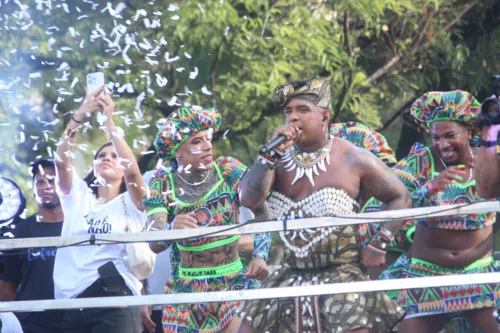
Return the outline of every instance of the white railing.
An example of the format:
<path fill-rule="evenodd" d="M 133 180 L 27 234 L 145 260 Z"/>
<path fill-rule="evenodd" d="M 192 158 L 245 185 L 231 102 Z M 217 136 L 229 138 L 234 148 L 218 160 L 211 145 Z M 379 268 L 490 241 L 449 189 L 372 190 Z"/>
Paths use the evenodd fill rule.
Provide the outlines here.
<path fill-rule="evenodd" d="M 285 225 L 284 221 L 275 220 L 262 222 L 248 223 L 237 226 L 227 226 L 151 232 L 115 234 L 109 235 L 101 235 L 58 237 L 7 239 L 0 240 L 0 251 L 20 248 L 72 246 L 76 243 L 85 242 L 87 246 L 91 238 L 95 238 L 93 244 L 106 244 L 120 242 L 147 242 L 163 240 L 170 241 L 209 235 L 223 236 L 269 232 L 283 231 Z M 482 212 L 491 212 L 500 211 L 500 201 L 482 201 L 465 205 L 452 205 L 444 207 L 428 207 L 345 215 L 338 215 L 334 217 L 319 217 L 303 219 L 291 219 L 286 222 L 286 230 L 294 230 L 306 228 L 317 228 L 371 223 L 384 222 L 397 220 L 426 219 L 443 216 L 471 214 Z"/>
<path fill-rule="evenodd" d="M 290 287 L 250 290 L 162 295 L 132 296 L 51 300 L 21 301 L 0 303 L 0 312 L 11 311 L 35 311 L 55 309 L 74 309 L 161 304 L 181 304 L 215 302 L 239 300 L 265 299 L 306 296 L 380 291 L 460 285 L 494 283 L 500 283 L 500 273 L 485 273 L 483 274 L 474 274 L 375 281 L 369 281 L 346 283 L 307 285 Z M 326 227 L 381 222 L 419 218 L 426 218 L 463 214 L 471 214 L 481 212 L 494 212 L 500 210 L 500 201 L 485 201 L 466 205 L 456 205 L 445 207 L 429 207 L 328 217 L 288 220 L 285 227 L 289 230 L 296 229 Z M 113 242 L 145 242 L 149 241 L 182 239 L 210 234 L 223 235 L 246 234 L 265 232 L 282 231 L 286 224 L 282 221 L 268 221 L 245 224 L 230 230 L 226 227 L 199 228 L 158 232 L 120 234 L 116 235 L 96 235 L 95 243 L 104 245 Z M 88 236 L 80 237 L 58 237 L 15 239 L 4 239 L 0 241 L 0 250 L 33 247 L 71 246 L 73 243 L 90 241 Z"/>

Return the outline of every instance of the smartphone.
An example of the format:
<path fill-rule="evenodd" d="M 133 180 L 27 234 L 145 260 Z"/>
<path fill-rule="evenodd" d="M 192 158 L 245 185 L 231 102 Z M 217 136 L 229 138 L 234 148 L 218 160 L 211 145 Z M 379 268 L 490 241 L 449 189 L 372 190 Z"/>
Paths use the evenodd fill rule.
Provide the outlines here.
<path fill-rule="evenodd" d="M 98 89 L 105 85 L 104 78 L 104 73 L 102 72 L 97 72 L 95 73 L 91 73 L 87 74 L 87 95 L 89 95 L 96 91 Z M 102 96 L 103 92 L 101 92 Z"/>

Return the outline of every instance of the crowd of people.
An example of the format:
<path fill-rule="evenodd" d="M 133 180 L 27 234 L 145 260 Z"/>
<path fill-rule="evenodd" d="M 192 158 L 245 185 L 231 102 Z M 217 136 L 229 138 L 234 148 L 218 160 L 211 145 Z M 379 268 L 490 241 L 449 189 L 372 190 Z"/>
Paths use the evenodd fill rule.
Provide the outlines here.
<path fill-rule="evenodd" d="M 37 213 L 19 223 L 15 230 L 15 238 L 127 233 L 134 229 L 150 232 L 214 226 L 234 226 L 242 223 L 242 211 L 248 208 L 256 221 L 303 219 L 304 229 L 281 231 L 273 243 L 271 233 L 257 233 L 252 238 L 240 236 L 204 236 L 174 241 L 149 242 L 149 249 L 157 255 L 153 275 L 145 280 L 131 269 L 126 245 L 117 243 L 58 248 L 35 248 L 5 252 L 1 258 L 5 270 L 0 275 L 0 297 L 1 301 L 83 298 L 167 293 L 173 294 L 285 287 L 490 272 L 500 272 L 500 262 L 493 258 L 493 226 L 497 214 L 485 213 L 316 228 L 307 227 L 307 217 L 343 215 L 362 212 L 471 203 L 500 196 L 500 167 L 496 148 L 500 125 L 478 126 L 480 103 L 466 91 L 428 92 L 416 100 L 410 109 L 415 124 L 431 135 L 430 146 L 416 142 L 407 157 L 398 161 L 383 135 L 357 122 L 331 124 L 331 88 L 327 78 L 291 82 L 276 88 L 271 102 L 284 111 L 284 125 L 274 128 L 273 137 L 282 141 L 267 152 L 262 151 L 249 169 L 233 156 L 213 157 L 212 138 L 221 126 L 222 116 L 217 110 L 182 107 L 173 112 L 161 125 L 154 142 L 158 157 L 171 164 L 142 175 L 135 158 L 122 133 L 113 121 L 114 102 L 105 86 L 88 95 L 81 107 L 73 114 L 58 144 L 54 160 L 43 159 L 33 162 L 30 169 L 38 205 Z M 123 307 L 15 313 L 16 317 L 5 315 L 0 318 L 8 332 L 43 333 L 147 332 L 242 333 L 349 332 L 354 333 L 415 332 L 473 332 L 500 333 L 494 313 L 500 305 L 500 283 L 494 284 L 461 285 L 406 290 L 350 293 L 320 296 L 190 304 L 164 304 L 151 307 Z M 104 144 L 95 154 L 92 173 L 81 179 L 71 164 L 80 126 L 97 111 L 103 113 L 110 142 Z M 283 254 L 279 266 L 269 265 L 268 258 L 272 245 L 281 248 Z M 479 134 L 480 148 L 470 143 Z M 22 327 L 14 328 L 15 317 Z"/>

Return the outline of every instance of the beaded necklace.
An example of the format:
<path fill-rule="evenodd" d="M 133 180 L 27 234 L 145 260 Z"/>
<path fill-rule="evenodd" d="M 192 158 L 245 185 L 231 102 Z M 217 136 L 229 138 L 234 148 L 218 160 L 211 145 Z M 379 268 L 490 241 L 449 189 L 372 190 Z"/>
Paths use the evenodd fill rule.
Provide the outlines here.
<path fill-rule="evenodd" d="M 305 176 L 306 176 L 312 185 L 315 186 L 314 175 L 319 176 L 319 171 L 326 172 L 325 160 L 328 165 L 330 165 L 330 153 L 333 143 L 333 136 L 330 136 L 325 146 L 314 152 L 303 152 L 296 146 L 289 148 L 283 157 L 282 160 L 285 165 L 284 167 L 287 172 L 291 172 L 295 170 L 295 177 L 291 183 L 292 186 L 299 180 Z"/>

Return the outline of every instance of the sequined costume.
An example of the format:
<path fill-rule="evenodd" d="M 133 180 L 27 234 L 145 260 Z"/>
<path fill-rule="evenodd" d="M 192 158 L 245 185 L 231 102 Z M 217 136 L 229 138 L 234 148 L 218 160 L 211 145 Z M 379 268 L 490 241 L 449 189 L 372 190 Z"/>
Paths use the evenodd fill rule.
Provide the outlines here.
<path fill-rule="evenodd" d="M 371 328 L 370 332 L 388 332 L 403 315 L 384 292 L 379 293 L 362 293 L 267 300 L 246 302 L 243 306 L 240 316 L 246 320 L 255 332 L 285 333 L 308 332 L 334 332 L 347 331 L 364 327 Z M 348 226 L 313 229 L 303 229 L 279 234 L 285 246 L 285 250 L 283 266 L 264 282 L 263 288 L 271 288 L 330 283 L 343 283 L 369 280 L 368 276 L 362 272 L 360 265 L 360 255 L 361 245 L 356 227 Z M 303 218 L 315 216 L 331 216 L 337 214 L 354 214 L 358 208 L 358 203 L 343 190 L 334 188 L 323 188 L 296 202 L 278 192 L 271 192 L 268 201 L 273 218 Z"/>
<path fill-rule="evenodd" d="M 230 157 L 222 157 L 213 163 L 214 171 L 218 173 L 219 181 L 205 196 L 195 203 L 184 203 L 175 196 L 180 189 L 176 189 L 173 182 L 172 173 L 161 170 L 157 173 L 150 183 L 151 196 L 144 199 L 144 205 L 149 214 L 160 212 L 168 212 L 168 223 L 172 222 L 176 215 L 195 212 L 195 217 L 201 226 L 222 226 L 238 224 L 239 211 L 238 184 L 246 169 L 239 161 Z M 221 237 L 205 237 L 180 241 L 173 244 L 171 253 L 172 275 L 165 288 L 165 292 L 169 294 L 231 290 L 252 289 L 260 287 L 260 280 L 245 278 L 246 269 L 239 259 L 232 263 L 223 266 L 203 268 L 182 268 L 179 250 L 188 251 L 203 251 L 236 242 L 240 236 L 223 236 Z M 219 303 L 200 304 L 165 305 L 162 318 L 164 332 L 191 332 L 198 333 L 219 332 L 231 322 L 241 302 L 217 302 Z M 257 234 L 254 241 L 254 252 L 253 257 L 261 257 L 266 261 L 271 240 L 269 234 Z"/>

